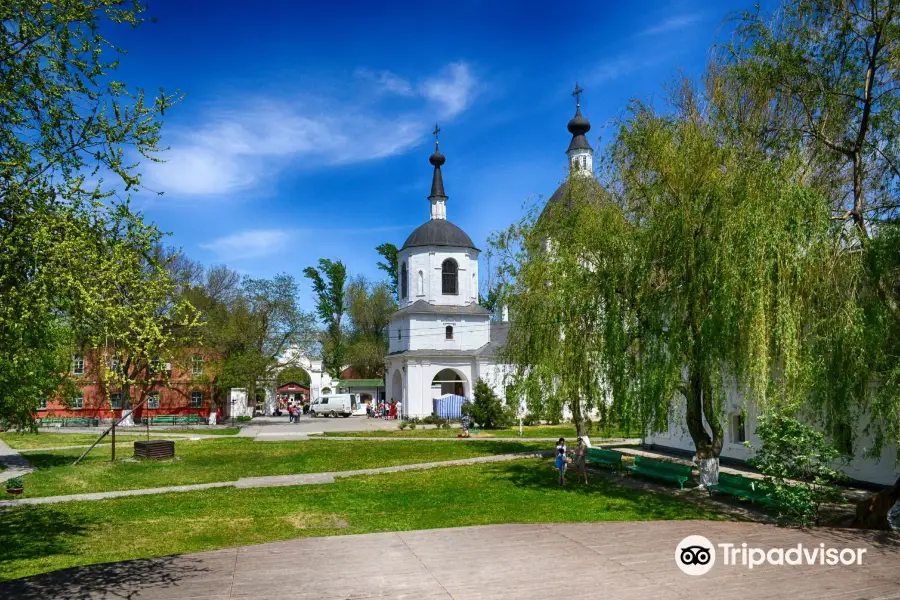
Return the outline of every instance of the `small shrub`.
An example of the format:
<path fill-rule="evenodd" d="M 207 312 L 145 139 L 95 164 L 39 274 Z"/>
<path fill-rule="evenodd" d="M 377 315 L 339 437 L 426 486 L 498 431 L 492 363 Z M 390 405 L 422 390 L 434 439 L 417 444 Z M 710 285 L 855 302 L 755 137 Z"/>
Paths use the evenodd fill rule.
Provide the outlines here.
<path fill-rule="evenodd" d="M 750 463 L 762 473 L 773 497 L 779 502 L 779 519 L 804 526 L 812 524 L 819 525 L 822 505 L 838 501 L 842 498 L 835 482 L 845 478 L 844 474 L 830 466 L 840 458 L 840 452 L 828 443 L 822 433 L 792 418 L 780 414 L 760 419 L 756 432 L 763 443 Z"/>
<path fill-rule="evenodd" d="M 473 402 L 463 404 L 464 414 L 470 415 L 475 424 L 487 429 L 506 427 L 511 426 L 515 421 L 515 411 L 512 407 L 506 406 L 493 390 L 483 379 L 479 379 L 476 383 Z"/>
<path fill-rule="evenodd" d="M 252 417 L 246 416 L 238 416 L 236 419 L 237 422 L 250 422 L 252 419 Z"/>
<path fill-rule="evenodd" d="M 5 489 L 15 489 L 24 487 L 24 482 L 21 477 L 16 477 L 6 480 L 5 485 Z"/>
<path fill-rule="evenodd" d="M 450 425 L 449 421 L 446 421 L 440 426 L 444 429 L 450 429 L 451 427 L 451 423 Z"/>
<path fill-rule="evenodd" d="M 414 422 L 413 422 L 409 424 L 409 428 L 410 430 L 414 430 L 417 428 L 417 424 Z"/>
<path fill-rule="evenodd" d="M 399 424 L 399 429 L 401 430 L 405 430 L 409 425 L 410 424 L 406 422 L 408 421 L 401 421 Z"/>

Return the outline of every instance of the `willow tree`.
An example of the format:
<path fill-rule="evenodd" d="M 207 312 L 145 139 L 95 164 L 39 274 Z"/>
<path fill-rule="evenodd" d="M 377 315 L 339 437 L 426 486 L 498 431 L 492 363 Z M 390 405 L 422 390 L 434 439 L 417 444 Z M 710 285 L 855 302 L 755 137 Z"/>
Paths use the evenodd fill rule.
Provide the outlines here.
<path fill-rule="evenodd" d="M 817 0 L 788 0 L 771 18 L 758 11 L 740 15 L 732 43 L 722 48 L 719 57 L 724 72 L 766 109 L 765 118 L 751 124 L 756 143 L 774 156 L 801 151 L 804 156 L 804 181 L 821 192 L 840 228 L 834 228 L 834 243 L 842 249 L 821 276 L 829 280 L 816 308 L 822 319 L 814 337 L 818 368 L 817 385 L 809 397 L 809 414 L 823 422 L 827 430 L 850 449 L 862 427 L 872 436 L 869 452 L 877 456 L 885 445 L 900 443 L 900 259 L 900 145 L 900 84 L 897 65 L 900 58 L 900 3 L 896 0 L 860 0 L 852 3 Z"/>
<path fill-rule="evenodd" d="M 729 388 L 735 387 L 755 406 L 801 402 L 810 386 L 810 358 L 805 340 L 812 319 L 809 305 L 819 292 L 820 268 L 834 250 L 829 242 L 830 214 L 820 196 L 799 183 L 800 162 L 786 156 L 775 161 L 752 145 L 736 143 L 723 134 L 720 96 L 730 92 L 712 75 L 701 92 L 684 82 L 661 113 L 641 103 L 632 104 L 609 151 L 604 194 L 592 179 L 570 187 L 568 201 L 554 219 L 527 219 L 498 238 L 505 255 L 501 271 L 513 286 L 509 300 L 512 319 L 507 355 L 539 402 L 569 400 L 577 417 L 578 407 L 597 407 L 652 432 L 663 430 L 674 416 L 683 416 L 708 482 L 715 481 L 724 436 L 723 405 Z"/>
<path fill-rule="evenodd" d="M 621 246 L 629 243 L 629 225 L 618 208 L 593 178 L 572 170 L 563 197 L 549 205 L 540 213 L 534 210 L 506 230 L 493 235 L 490 241 L 491 253 L 498 257 L 498 276 L 503 285 L 497 288 L 512 317 L 507 342 L 499 357 L 512 367 L 509 382 L 532 414 L 558 420 L 566 406 L 570 409 L 578 436 L 585 436 L 594 413 L 603 421 L 629 425 L 633 416 L 631 411 L 607 412 L 612 389 L 626 380 L 625 376 L 603 377 L 609 370 L 624 369 L 627 340 L 621 325 L 623 297 L 615 293 L 627 275 L 628 252 Z"/>

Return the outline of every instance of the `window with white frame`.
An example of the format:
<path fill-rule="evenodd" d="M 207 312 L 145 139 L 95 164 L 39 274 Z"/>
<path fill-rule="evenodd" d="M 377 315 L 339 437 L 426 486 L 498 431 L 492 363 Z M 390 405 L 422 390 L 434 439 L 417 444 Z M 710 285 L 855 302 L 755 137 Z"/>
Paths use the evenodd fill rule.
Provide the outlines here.
<path fill-rule="evenodd" d="M 203 373 L 204 360 L 202 356 L 194 356 L 192 359 L 192 375 L 197 376 L 201 376 Z"/>
<path fill-rule="evenodd" d="M 442 262 L 442 294 L 447 295 L 458 295 L 458 266 L 456 261 L 451 258 L 448 258 Z"/>
<path fill-rule="evenodd" d="M 201 391 L 192 391 L 190 399 L 190 408 L 201 408 L 203 403 L 203 395 Z"/>
<path fill-rule="evenodd" d="M 152 392 L 149 397 L 147 405 L 149 409 L 159 409 L 160 405 L 160 396 L 159 392 Z"/>
<path fill-rule="evenodd" d="M 72 373 L 75 375 L 83 375 L 85 365 L 84 361 L 84 357 L 80 355 L 73 355 Z"/>
<path fill-rule="evenodd" d="M 453 340 L 453 326 L 448 324 L 445 328 L 445 339 L 448 340 Z"/>
<path fill-rule="evenodd" d="M 72 409 L 79 410 L 83 409 L 83 393 L 76 396 L 72 399 Z"/>
<path fill-rule="evenodd" d="M 122 393 L 110 393 L 110 405 L 112 409 L 122 409 Z"/>
<path fill-rule="evenodd" d="M 39 401 L 39 409 L 42 410 L 46 410 L 48 406 L 48 401 L 45 399 L 43 399 Z"/>

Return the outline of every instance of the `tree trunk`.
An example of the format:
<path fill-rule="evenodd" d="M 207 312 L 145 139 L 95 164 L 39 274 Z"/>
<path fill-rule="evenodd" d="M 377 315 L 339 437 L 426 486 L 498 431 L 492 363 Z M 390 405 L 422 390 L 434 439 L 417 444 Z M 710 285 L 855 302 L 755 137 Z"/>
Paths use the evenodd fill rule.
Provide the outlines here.
<path fill-rule="evenodd" d="M 718 484 L 719 460 L 723 443 L 723 428 L 714 417 L 713 402 L 711 395 L 704 389 L 704 377 L 696 366 L 689 366 L 688 383 L 686 398 L 687 405 L 686 414 L 688 430 L 695 445 L 697 462 L 700 473 L 700 487 Z"/>
<path fill-rule="evenodd" d="M 570 402 L 571 406 L 573 423 L 575 424 L 577 437 L 582 437 L 587 435 L 580 399 L 577 398 Z"/>

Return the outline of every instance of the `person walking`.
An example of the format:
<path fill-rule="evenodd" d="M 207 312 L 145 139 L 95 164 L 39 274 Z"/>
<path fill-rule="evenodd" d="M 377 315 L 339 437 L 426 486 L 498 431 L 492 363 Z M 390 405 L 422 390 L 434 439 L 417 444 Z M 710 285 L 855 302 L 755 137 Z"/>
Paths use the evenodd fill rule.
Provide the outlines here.
<path fill-rule="evenodd" d="M 463 432 L 461 437 L 469 438 L 469 430 L 470 418 L 467 412 L 462 415 L 461 422 Z"/>
<path fill-rule="evenodd" d="M 585 485 L 588 484 L 586 468 L 586 456 L 587 446 L 583 438 L 579 437 L 577 441 L 577 445 L 574 454 L 574 463 L 576 471 L 576 484 L 580 481 L 583 475 Z"/>
<path fill-rule="evenodd" d="M 565 474 L 567 466 L 567 459 L 565 439 L 561 437 L 557 442 L 556 451 L 556 456 L 555 465 L 559 473 L 559 486 L 565 486 Z"/>
<path fill-rule="evenodd" d="M 397 405 L 396 403 L 392 398 L 389 410 L 389 418 L 393 420 L 395 420 L 397 416 Z"/>

